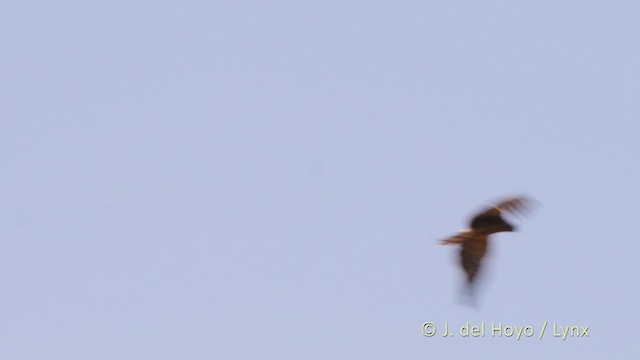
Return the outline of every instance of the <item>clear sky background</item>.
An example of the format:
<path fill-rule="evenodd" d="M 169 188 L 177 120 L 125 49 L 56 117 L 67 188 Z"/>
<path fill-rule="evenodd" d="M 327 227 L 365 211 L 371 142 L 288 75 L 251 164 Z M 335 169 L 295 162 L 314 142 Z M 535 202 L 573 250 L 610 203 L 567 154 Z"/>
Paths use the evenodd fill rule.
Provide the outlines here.
<path fill-rule="evenodd" d="M 635 1 L 455 1 L 139 1 L 4 1 L 0 13 L 0 124 L 0 359 L 425 359 L 491 355 L 523 359 L 558 358 L 637 358 L 640 353 L 638 206 L 640 199 L 640 4 Z M 462 279 L 454 248 L 433 245 L 466 225 L 469 215 L 503 196 L 522 193 L 535 197 L 541 204 L 530 217 L 516 221 L 522 231 L 496 236 L 476 309 L 457 302 Z M 426 338 L 420 325 L 428 320 L 456 329 L 467 322 L 534 327 L 533 338 Z M 589 327 L 589 338 L 554 339 L 550 327 L 541 341 L 536 338 L 544 322 Z"/>

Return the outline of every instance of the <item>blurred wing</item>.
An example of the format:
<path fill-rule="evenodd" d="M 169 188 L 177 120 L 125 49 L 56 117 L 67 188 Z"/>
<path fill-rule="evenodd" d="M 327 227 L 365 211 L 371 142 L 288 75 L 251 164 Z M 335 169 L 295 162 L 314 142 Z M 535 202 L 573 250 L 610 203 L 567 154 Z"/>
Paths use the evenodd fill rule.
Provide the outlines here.
<path fill-rule="evenodd" d="M 511 213 L 523 214 L 527 213 L 531 206 L 533 202 L 531 199 L 524 197 L 514 197 L 503 201 L 495 205 L 494 208 Z"/>
<path fill-rule="evenodd" d="M 479 236 L 475 238 L 465 241 L 462 245 L 460 252 L 460 258 L 462 267 L 466 274 L 467 278 L 467 284 L 471 287 L 481 267 L 482 261 L 486 253 L 488 242 L 488 236 Z"/>
<path fill-rule="evenodd" d="M 489 234 L 502 231 L 513 231 L 513 226 L 510 224 L 501 216 L 503 211 L 510 213 L 522 214 L 526 213 L 531 203 L 530 199 L 523 197 L 514 197 L 505 200 L 475 215 L 472 219 L 470 225 L 471 229 L 479 233 Z"/>

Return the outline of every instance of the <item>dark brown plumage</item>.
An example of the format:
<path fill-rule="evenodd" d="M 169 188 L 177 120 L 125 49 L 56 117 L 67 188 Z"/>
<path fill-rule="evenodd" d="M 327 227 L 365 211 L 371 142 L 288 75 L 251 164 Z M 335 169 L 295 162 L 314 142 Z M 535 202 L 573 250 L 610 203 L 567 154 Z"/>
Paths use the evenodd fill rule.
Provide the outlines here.
<path fill-rule="evenodd" d="M 444 245 L 453 244 L 461 244 L 460 257 L 460 263 L 466 275 L 466 280 L 467 288 L 471 289 L 477 277 L 488 248 L 490 235 L 500 232 L 510 232 L 515 230 L 514 226 L 505 220 L 502 216 L 503 212 L 521 214 L 525 212 L 531 206 L 532 201 L 524 197 L 512 197 L 500 202 L 493 206 L 475 215 L 470 222 L 470 229 L 463 230 L 459 233 L 440 242 Z"/>

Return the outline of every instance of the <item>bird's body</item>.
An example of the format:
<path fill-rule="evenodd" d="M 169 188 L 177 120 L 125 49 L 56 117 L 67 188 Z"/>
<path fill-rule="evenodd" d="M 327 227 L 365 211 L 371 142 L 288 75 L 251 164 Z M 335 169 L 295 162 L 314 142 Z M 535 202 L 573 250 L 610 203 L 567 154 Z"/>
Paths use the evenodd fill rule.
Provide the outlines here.
<path fill-rule="evenodd" d="M 502 216 L 502 212 L 520 213 L 524 212 L 531 201 L 523 197 L 513 197 L 498 203 L 498 204 L 475 215 L 470 222 L 470 229 L 463 230 L 457 234 L 441 241 L 442 245 L 461 245 L 460 254 L 460 264 L 466 275 L 466 280 L 467 288 L 471 289 L 476 279 L 489 246 L 489 239 L 491 235 L 500 232 L 511 232 L 515 230 L 514 226 L 505 220 Z"/>

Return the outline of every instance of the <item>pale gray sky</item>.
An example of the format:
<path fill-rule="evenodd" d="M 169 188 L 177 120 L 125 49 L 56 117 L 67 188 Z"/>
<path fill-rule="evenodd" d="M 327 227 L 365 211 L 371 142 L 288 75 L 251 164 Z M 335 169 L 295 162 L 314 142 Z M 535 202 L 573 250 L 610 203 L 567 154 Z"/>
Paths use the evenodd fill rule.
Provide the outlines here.
<path fill-rule="evenodd" d="M 640 355 L 637 212 L 640 201 L 640 71 L 640 4 L 634 1 L 431 2 L 427 1 L 181 1 L 60 1 L 5 1 L 0 12 L 1 68 L 0 196 L 3 204 L 0 223 L 0 357 L 8 359 L 414 359 L 490 354 L 524 359 L 629 358 Z M 518 221 L 520 232 L 496 236 L 476 309 L 462 306 L 456 301 L 461 279 L 453 249 L 433 244 L 460 229 L 473 212 L 504 195 L 520 193 L 533 196 L 542 204 L 531 217 Z M 425 321 L 457 328 L 466 322 L 534 327 L 533 338 L 426 338 L 420 332 Z M 555 339 L 549 327 L 543 340 L 536 338 L 544 322 L 590 327 L 588 338 Z"/>

